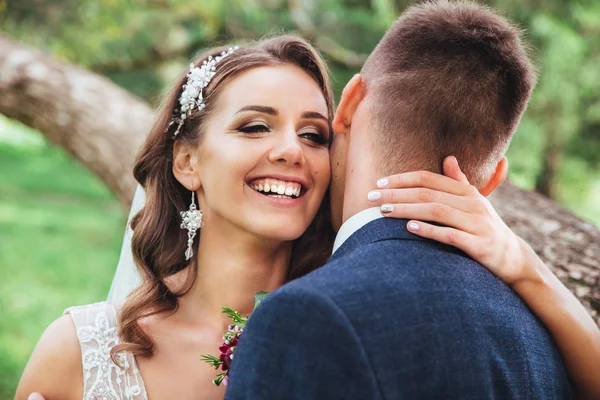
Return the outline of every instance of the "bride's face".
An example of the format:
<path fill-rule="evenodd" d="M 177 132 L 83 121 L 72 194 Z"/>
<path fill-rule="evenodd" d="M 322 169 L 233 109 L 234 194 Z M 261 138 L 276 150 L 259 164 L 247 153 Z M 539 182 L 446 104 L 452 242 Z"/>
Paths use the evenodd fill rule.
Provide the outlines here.
<path fill-rule="evenodd" d="M 286 241 L 298 238 L 307 228 L 315 216 L 330 181 L 330 170 L 328 144 L 329 126 L 327 105 L 319 86 L 306 72 L 294 65 L 280 65 L 252 69 L 243 73 L 224 86 L 207 121 L 206 128 L 198 153 L 198 168 L 201 187 L 198 191 L 200 207 L 204 213 L 205 226 L 221 224 L 266 238 Z"/>

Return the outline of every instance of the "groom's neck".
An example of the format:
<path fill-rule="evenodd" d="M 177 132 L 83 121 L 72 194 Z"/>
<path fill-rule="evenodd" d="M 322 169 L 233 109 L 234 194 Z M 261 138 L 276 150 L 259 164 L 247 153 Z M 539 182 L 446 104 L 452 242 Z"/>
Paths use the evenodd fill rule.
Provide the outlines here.
<path fill-rule="evenodd" d="M 366 154 L 363 146 L 363 150 L 358 154 L 350 154 L 352 157 L 352 162 L 348 165 L 348 169 L 346 175 L 343 206 L 342 223 L 354 215 L 366 209 L 373 207 L 373 204 L 368 200 L 367 196 L 370 191 L 377 189 L 376 183 L 379 178 L 375 168 L 375 159 L 373 154 Z"/>

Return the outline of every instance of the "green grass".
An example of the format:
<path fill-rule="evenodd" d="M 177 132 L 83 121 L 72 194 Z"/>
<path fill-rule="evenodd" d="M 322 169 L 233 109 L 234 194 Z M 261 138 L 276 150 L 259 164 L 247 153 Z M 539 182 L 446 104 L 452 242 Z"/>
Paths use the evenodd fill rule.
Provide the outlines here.
<path fill-rule="evenodd" d="M 119 253 L 125 221 L 125 214 L 117 201 L 99 180 L 61 151 L 41 140 L 24 143 L 7 142 L 0 134 L 0 399 L 12 398 L 21 373 L 38 339 L 46 326 L 60 315 L 67 306 L 100 301 L 106 298 Z M 10 127 L 10 131 L 17 132 L 23 127 Z M 0 120 L 0 131 L 7 128 Z M 25 137 L 31 133 L 21 132 Z"/>

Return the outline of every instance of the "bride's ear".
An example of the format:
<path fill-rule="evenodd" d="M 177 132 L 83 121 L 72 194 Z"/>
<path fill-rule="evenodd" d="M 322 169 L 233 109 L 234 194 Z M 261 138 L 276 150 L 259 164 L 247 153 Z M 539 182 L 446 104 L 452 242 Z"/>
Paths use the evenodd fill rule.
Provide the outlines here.
<path fill-rule="evenodd" d="M 176 141 L 173 150 L 173 166 L 172 171 L 176 179 L 185 187 L 189 190 L 192 191 L 198 190 L 201 185 L 199 174 L 198 149 L 184 144 L 180 141 Z"/>
<path fill-rule="evenodd" d="M 359 104 L 363 99 L 365 95 L 365 89 L 363 83 L 361 74 L 356 74 L 347 84 L 344 89 L 341 96 L 340 102 L 337 108 L 332 125 L 333 131 L 337 134 L 345 134 L 351 126 L 353 116 Z"/>

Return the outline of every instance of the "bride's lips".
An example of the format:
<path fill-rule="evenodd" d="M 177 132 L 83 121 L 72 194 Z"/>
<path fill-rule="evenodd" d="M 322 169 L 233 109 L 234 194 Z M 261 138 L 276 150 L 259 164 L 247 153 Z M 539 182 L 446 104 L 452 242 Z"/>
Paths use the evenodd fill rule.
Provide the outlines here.
<path fill-rule="evenodd" d="M 276 206 L 282 206 L 286 207 L 293 206 L 300 204 L 309 188 L 306 180 L 300 177 L 285 175 L 264 175 L 260 176 L 254 176 L 246 180 L 245 185 L 262 200 Z M 263 191 L 263 184 L 273 184 L 286 187 L 286 197 L 275 197 L 284 195 L 280 192 L 271 191 L 267 192 Z M 257 190 L 259 185 L 261 189 Z"/>

